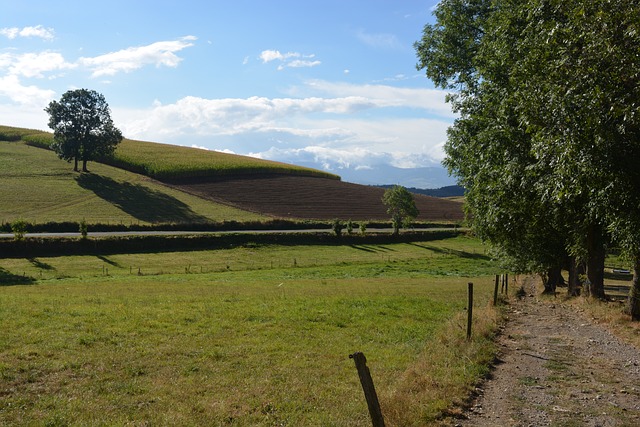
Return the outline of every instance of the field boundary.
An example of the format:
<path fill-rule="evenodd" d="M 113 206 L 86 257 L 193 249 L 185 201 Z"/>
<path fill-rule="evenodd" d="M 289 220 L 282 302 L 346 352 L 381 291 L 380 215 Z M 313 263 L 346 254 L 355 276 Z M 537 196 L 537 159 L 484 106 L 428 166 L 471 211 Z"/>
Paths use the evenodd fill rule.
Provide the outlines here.
<path fill-rule="evenodd" d="M 100 255 L 124 253 L 150 253 L 174 251 L 223 249 L 252 244 L 303 245 L 335 245 L 382 244 L 437 240 L 455 237 L 465 232 L 460 230 L 435 230 L 431 231 L 408 231 L 396 236 L 386 233 L 372 233 L 364 235 L 344 235 L 340 237 L 326 233 L 236 233 L 175 236 L 141 236 L 90 238 L 28 238 L 20 240 L 0 240 L 0 258 L 15 258 L 74 255 Z"/>

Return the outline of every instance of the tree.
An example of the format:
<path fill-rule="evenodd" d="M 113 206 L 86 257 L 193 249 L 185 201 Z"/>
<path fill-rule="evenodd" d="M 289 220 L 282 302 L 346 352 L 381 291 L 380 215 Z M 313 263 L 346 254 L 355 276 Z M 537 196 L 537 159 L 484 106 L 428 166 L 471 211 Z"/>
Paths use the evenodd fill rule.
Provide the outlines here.
<path fill-rule="evenodd" d="M 449 132 L 446 164 L 467 189 L 468 207 L 476 230 L 509 256 L 518 259 L 543 260 L 547 246 L 557 247 L 548 254 L 559 259 L 569 253 L 575 261 L 586 260 L 591 295 L 604 298 L 604 248 L 614 224 L 627 224 L 620 229 L 626 235 L 640 228 L 633 222 L 640 217 L 640 204 L 632 191 L 637 185 L 637 164 L 640 160 L 638 100 L 640 96 L 639 74 L 640 48 L 637 24 L 640 20 L 639 5 L 625 0 L 527 0 L 442 0 L 435 12 L 437 24 L 425 26 L 422 40 L 415 45 L 420 61 L 418 65 L 440 87 L 456 91 L 449 99 L 460 116 Z M 555 236 L 551 245 L 537 244 Z M 530 247 L 518 250 L 519 244 Z"/>
<path fill-rule="evenodd" d="M 382 198 L 383 203 L 387 208 L 387 213 L 391 215 L 393 230 L 393 235 L 398 235 L 401 227 L 410 225 L 411 221 L 419 215 L 419 211 L 417 208 L 412 194 L 403 186 L 396 185 L 391 188 L 386 190 Z"/>
<path fill-rule="evenodd" d="M 82 160 L 82 171 L 87 173 L 87 161 L 96 160 L 112 154 L 122 139 L 122 134 L 114 125 L 110 115 L 110 109 L 103 95 L 93 90 L 79 89 L 65 92 L 59 102 L 53 100 L 45 110 L 49 115 L 49 121 L 48 125 L 54 132 L 54 142 L 51 146 L 61 159 L 74 162 L 74 171 L 78 171 L 78 162 Z"/>

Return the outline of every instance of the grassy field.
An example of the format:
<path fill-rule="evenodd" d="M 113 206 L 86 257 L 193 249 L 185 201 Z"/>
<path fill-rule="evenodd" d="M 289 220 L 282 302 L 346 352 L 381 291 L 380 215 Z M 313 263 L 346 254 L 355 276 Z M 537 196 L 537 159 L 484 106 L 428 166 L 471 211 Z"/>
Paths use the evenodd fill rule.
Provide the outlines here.
<path fill-rule="evenodd" d="M 221 176 L 233 174 L 251 175 L 256 174 L 279 174 L 312 176 L 336 179 L 340 179 L 336 175 L 314 169 L 279 162 L 264 160 L 246 156 L 236 155 L 181 146 L 134 140 L 124 139 L 118 146 L 112 158 L 105 159 L 104 163 L 160 180 L 176 180 Z M 23 140 L 32 145 L 42 148 L 48 148 L 53 141 L 53 133 L 6 126 L 0 126 L 0 141 L 18 141 Z"/>
<path fill-rule="evenodd" d="M 162 180 L 188 179 L 235 174 L 270 174 L 274 173 L 295 175 L 314 176 L 338 179 L 336 175 L 308 168 L 272 161 L 268 161 L 250 157 L 186 147 L 125 139 L 118 147 L 113 159 L 106 161 L 116 166 L 135 171 L 154 178 Z"/>
<path fill-rule="evenodd" d="M 495 272 L 477 240 L 463 238 L 408 244 L 294 247 L 260 246 L 197 252 L 0 260 L 0 323 L 0 425 L 237 425 L 370 426 L 370 422 L 355 368 L 348 355 L 356 351 L 365 352 L 388 425 L 422 425 L 436 422 L 437 416 L 467 395 L 471 383 L 485 371 L 493 349 L 487 337 L 495 327 L 496 315 L 487 307 Z M 471 343 L 464 339 L 466 283 L 471 280 L 476 284 L 477 330 Z M 34 278 L 33 284 L 10 286 L 12 279 L 23 275 Z"/>
<path fill-rule="evenodd" d="M 19 218 L 32 222 L 67 221 L 78 222 L 84 218 L 88 223 L 109 223 L 138 224 L 200 222 L 215 222 L 227 220 L 248 221 L 266 220 L 266 217 L 212 202 L 169 188 L 140 175 L 97 163 L 90 163 L 91 174 L 79 174 L 72 171 L 72 165 L 59 159 L 53 152 L 15 142 L 2 141 L 0 145 L 0 177 L 2 181 L 0 188 L 0 221 L 7 223 Z"/>

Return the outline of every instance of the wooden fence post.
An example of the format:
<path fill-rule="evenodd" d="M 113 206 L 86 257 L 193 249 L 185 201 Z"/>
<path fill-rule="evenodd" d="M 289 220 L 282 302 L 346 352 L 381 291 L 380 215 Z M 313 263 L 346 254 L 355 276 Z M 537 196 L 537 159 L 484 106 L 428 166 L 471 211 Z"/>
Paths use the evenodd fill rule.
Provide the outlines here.
<path fill-rule="evenodd" d="M 505 293 L 508 297 L 508 277 L 509 277 L 508 273 L 505 273 Z"/>
<path fill-rule="evenodd" d="M 493 305 L 496 306 L 497 304 L 498 295 L 499 279 L 499 275 L 496 275 L 495 278 L 494 296 L 493 301 Z"/>
<path fill-rule="evenodd" d="M 349 358 L 355 359 L 354 360 L 367 403 L 373 427 L 384 427 L 384 421 L 375 389 L 373 381 L 368 368 L 366 365 L 366 358 L 362 352 L 357 352 L 350 355 Z"/>
<path fill-rule="evenodd" d="M 473 302 L 473 283 L 469 282 L 468 285 L 468 310 L 467 333 L 467 340 L 470 340 L 471 336 L 472 328 L 472 324 Z"/>

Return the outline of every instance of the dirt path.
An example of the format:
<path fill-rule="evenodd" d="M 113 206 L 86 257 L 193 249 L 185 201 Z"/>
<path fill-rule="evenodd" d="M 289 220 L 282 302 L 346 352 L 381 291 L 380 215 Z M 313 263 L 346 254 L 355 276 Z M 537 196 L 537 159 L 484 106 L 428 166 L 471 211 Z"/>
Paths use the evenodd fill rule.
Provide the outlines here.
<path fill-rule="evenodd" d="M 509 320 L 500 338 L 501 353 L 491 379 L 485 382 L 479 390 L 479 396 L 464 420 L 456 420 L 451 424 L 460 426 L 640 426 L 640 350 L 619 340 L 604 328 L 594 323 L 573 307 L 558 302 L 540 301 L 534 280 L 527 279 L 524 286 L 527 295 L 510 306 Z"/>

